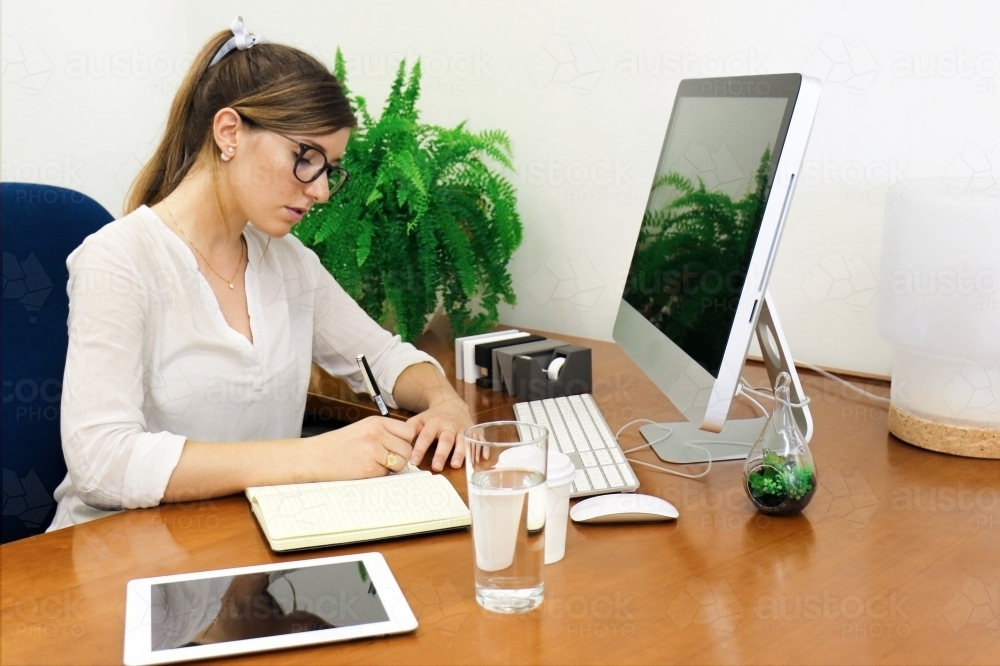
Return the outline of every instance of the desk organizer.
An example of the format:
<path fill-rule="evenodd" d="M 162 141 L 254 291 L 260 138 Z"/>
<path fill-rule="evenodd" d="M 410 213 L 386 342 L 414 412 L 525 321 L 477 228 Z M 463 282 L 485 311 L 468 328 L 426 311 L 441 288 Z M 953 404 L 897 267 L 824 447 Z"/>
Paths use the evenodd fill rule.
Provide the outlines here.
<path fill-rule="evenodd" d="M 484 336 L 476 336 L 484 341 L 477 344 L 477 338 L 456 339 L 456 369 L 464 360 L 463 373 L 459 378 L 482 387 L 505 392 L 509 395 L 526 401 L 587 393 L 592 391 L 592 365 L 590 348 L 569 344 L 560 340 L 547 339 L 541 336 L 523 333 L 516 337 L 507 337 L 501 340 L 491 340 Z M 558 359 L 562 366 L 556 370 L 558 364 L 549 372 L 552 362 Z"/>
<path fill-rule="evenodd" d="M 591 349 L 574 345 L 565 345 L 551 350 L 529 355 L 522 354 L 515 357 L 512 382 L 515 396 L 521 400 L 528 401 L 588 393 L 592 391 L 592 368 Z M 549 379 L 547 369 L 553 360 L 560 356 L 565 358 L 565 363 L 557 379 Z"/>
<path fill-rule="evenodd" d="M 548 352 L 567 345 L 565 341 L 545 339 L 544 340 L 520 344 L 496 350 L 492 355 L 492 370 L 491 374 L 493 391 L 507 391 L 508 395 L 516 396 L 514 378 L 515 358 L 522 355 L 528 356 L 544 352 Z"/>
<path fill-rule="evenodd" d="M 474 357 L 476 367 L 487 374 L 476 379 L 476 384 L 484 388 L 493 388 L 495 381 L 497 351 L 507 348 L 520 348 L 530 343 L 541 343 L 548 342 L 543 336 L 535 335 L 526 335 L 522 337 L 484 343 L 475 345 Z"/>

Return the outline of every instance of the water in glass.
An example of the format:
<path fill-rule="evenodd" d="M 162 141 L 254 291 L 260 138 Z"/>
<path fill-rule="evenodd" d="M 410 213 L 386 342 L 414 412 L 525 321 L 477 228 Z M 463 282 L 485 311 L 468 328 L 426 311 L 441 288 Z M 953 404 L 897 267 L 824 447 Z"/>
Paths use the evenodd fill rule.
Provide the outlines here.
<path fill-rule="evenodd" d="M 536 471 L 506 468 L 499 468 L 471 474 L 468 490 L 473 517 L 473 537 L 475 548 L 475 580 L 477 600 L 483 607 L 494 611 L 512 613 L 528 611 L 540 605 L 543 599 L 544 533 L 544 508 L 541 512 L 541 522 L 537 519 L 538 512 L 532 511 L 529 520 L 529 506 L 533 507 L 535 496 L 544 496 L 545 476 Z"/>

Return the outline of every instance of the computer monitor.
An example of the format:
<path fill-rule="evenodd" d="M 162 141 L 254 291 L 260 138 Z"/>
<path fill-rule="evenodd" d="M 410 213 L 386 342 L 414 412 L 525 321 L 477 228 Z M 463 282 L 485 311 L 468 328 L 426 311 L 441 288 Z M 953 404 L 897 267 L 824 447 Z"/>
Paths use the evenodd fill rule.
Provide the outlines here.
<path fill-rule="evenodd" d="M 671 462 L 697 462 L 707 459 L 702 449 L 707 447 L 713 460 L 744 458 L 766 419 L 727 419 L 748 350 L 755 330 L 772 385 L 782 369 L 792 375 L 792 402 L 799 403 L 804 395 L 766 288 L 818 105 L 820 82 L 798 74 L 681 80 L 639 233 L 612 336 L 689 420 L 666 424 L 673 432 L 668 442 L 654 447 L 660 457 Z M 795 409 L 797 422 L 808 439 L 813 423 L 807 407 Z M 648 441 L 662 438 L 663 429 L 648 425 L 641 430 Z M 677 447 L 684 442 L 698 442 L 698 447 Z"/>

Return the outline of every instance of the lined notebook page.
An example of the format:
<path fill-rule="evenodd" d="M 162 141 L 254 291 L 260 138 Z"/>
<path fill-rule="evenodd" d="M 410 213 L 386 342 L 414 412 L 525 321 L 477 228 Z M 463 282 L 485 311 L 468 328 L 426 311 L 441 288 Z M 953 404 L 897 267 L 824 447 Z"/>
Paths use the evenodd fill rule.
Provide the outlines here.
<path fill-rule="evenodd" d="M 451 519 L 465 514 L 469 511 L 446 478 L 425 471 L 375 479 L 292 485 L 248 489 L 247 496 L 260 507 L 260 514 L 271 537 L 276 540 L 305 536 L 374 529 Z"/>

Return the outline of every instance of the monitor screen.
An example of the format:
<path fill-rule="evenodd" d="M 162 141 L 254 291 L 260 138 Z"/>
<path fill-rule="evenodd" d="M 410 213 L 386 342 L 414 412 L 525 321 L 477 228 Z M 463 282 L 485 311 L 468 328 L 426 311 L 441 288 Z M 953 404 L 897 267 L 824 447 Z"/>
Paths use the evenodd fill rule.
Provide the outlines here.
<path fill-rule="evenodd" d="M 155 651 L 194 645 L 200 645 L 388 621 L 388 615 L 363 562 L 359 560 L 283 570 L 238 575 L 214 576 L 191 580 L 153 585 L 151 589 L 151 648 Z"/>
<path fill-rule="evenodd" d="M 798 82 L 785 74 L 772 77 L 754 77 L 754 85 L 740 85 L 738 80 L 688 80 L 681 83 L 644 215 L 622 298 L 708 372 L 718 376 L 778 162 L 794 103 Z"/>

